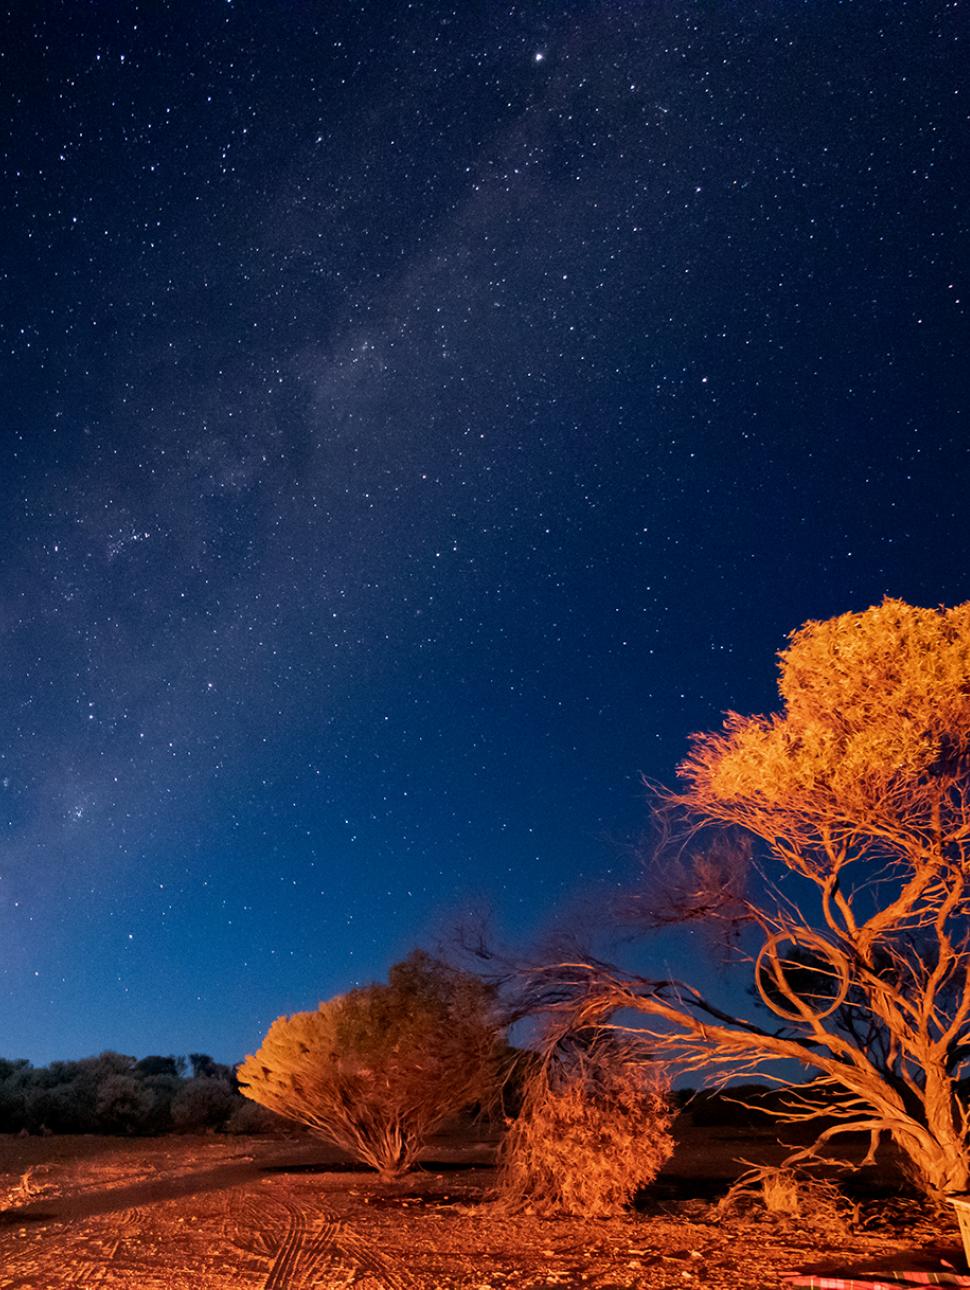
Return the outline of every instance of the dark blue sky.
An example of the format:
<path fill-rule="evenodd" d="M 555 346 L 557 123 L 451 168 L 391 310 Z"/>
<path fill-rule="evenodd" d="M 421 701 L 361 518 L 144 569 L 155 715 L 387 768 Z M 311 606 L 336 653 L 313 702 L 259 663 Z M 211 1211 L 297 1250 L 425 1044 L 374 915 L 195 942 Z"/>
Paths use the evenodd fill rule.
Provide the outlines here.
<path fill-rule="evenodd" d="M 690 731 L 773 702 L 773 654 L 799 622 L 873 604 L 887 593 L 932 606 L 969 597 L 967 26 L 958 4 L 854 3 L 390 3 L 23 3 L 6 23 L 0 79 L 4 123 L 0 287 L 0 1051 L 40 1061 L 110 1048 L 241 1057 L 276 1016 L 381 974 L 392 960 L 485 903 L 508 936 L 527 936 L 593 882 L 592 905 L 634 872 L 624 846 L 647 825 L 639 772 L 669 781 Z"/>

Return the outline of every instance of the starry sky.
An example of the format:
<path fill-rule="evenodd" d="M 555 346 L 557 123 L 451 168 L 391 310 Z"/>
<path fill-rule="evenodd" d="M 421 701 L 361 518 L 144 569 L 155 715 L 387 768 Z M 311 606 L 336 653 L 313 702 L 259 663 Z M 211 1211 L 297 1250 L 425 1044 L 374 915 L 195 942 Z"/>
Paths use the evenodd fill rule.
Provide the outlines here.
<path fill-rule="evenodd" d="M 488 908 L 505 936 L 529 939 L 571 904 L 595 904 L 631 878 L 648 809 L 639 775 L 670 781 L 689 732 L 774 703 L 774 653 L 802 620 L 868 607 L 887 593 L 930 606 L 969 598 L 967 11 L 956 1 L 482 0 L 459 5 L 399 0 L 219 0 L 99 3 L 23 0 L 8 8 L 0 60 L 0 390 L 0 1052 L 41 1062 L 113 1048 L 132 1053 L 206 1051 L 228 1061 L 254 1049 L 271 1019 L 365 980 L 470 912 Z"/>

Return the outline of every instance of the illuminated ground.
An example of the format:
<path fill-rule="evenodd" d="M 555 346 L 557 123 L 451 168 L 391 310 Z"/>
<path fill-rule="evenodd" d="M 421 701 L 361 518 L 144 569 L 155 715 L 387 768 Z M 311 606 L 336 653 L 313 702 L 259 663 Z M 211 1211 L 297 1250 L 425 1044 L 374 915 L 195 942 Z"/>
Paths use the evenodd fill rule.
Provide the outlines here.
<path fill-rule="evenodd" d="M 731 1173 L 733 1158 L 759 1145 L 721 1130 L 694 1130 L 646 1212 L 613 1221 L 550 1220 L 500 1215 L 486 1199 L 494 1178 L 483 1147 L 444 1146 L 422 1172 L 398 1187 L 382 1187 L 371 1174 L 339 1165 L 338 1157 L 305 1140 L 174 1138 L 137 1141 L 92 1138 L 0 1139 L 0 1180 L 9 1204 L 0 1227 L 0 1282 L 5 1290 L 64 1290 L 68 1287 L 126 1287 L 137 1290 L 308 1290 L 312 1287 L 384 1290 L 576 1286 L 611 1288 L 709 1286 L 715 1289 L 774 1286 L 785 1271 L 838 1264 L 844 1267 L 932 1267 L 942 1254 L 957 1259 L 956 1231 L 869 1218 L 865 1230 L 831 1240 L 798 1224 L 760 1218 L 727 1224 L 716 1221 L 710 1203 L 717 1176 Z"/>

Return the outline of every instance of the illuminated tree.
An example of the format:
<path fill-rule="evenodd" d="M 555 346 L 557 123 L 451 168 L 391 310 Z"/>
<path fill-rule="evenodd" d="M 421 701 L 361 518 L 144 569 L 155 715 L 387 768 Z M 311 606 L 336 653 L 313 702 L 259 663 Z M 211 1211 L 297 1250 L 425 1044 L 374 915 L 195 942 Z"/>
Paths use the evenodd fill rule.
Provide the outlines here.
<path fill-rule="evenodd" d="M 491 991 L 474 976 L 451 968 L 419 951 L 391 969 L 388 984 L 360 988 L 320 1004 L 317 1010 L 277 1018 L 256 1054 L 246 1058 L 236 1074 L 243 1095 L 286 1118 L 302 1123 L 316 1134 L 377 1169 L 388 1181 L 408 1172 L 431 1133 L 464 1108 L 487 1099 L 493 1091 L 503 1047 Z"/>
<path fill-rule="evenodd" d="M 763 846 L 746 886 L 726 864 L 721 906 L 725 916 L 754 925 L 760 948 L 750 955 L 757 994 L 783 1024 L 770 1026 L 719 1007 L 687 983 L 638 981 L 588 964 L 573 964 L 559 986 L 580 995 L 579 1020 L 630 1005 L 645 1015 L 645 1041 L 696 1069 L 718 1067 L 727 1074 L 767 1069 L 779 1059 L 797 1059 L 817 1078 L 791 1091 L 786 1119 L 830 1121 L 804 1156 L 812 1157 L 839 1134 L 861 1130 L 890 1134 L 921 1186 L 932 1195 L 967 1188 L 970 1181 L 970 1108 L 963 1090 L 970 1052 L 970 604 L 931 611 L 888 599 L 873 609 L 803 625 L 780 656 L 781 712 L 767 717 L 728 715 L 721 732 L 697 735 L 680 770 L 683 788 L 667 797 L 701 826 L 734 826 Z M 693 888 L 688 865 L 675 875 L 681 916 L 717 917 L 716 870 L 709 850 L 696 866 Z"/>

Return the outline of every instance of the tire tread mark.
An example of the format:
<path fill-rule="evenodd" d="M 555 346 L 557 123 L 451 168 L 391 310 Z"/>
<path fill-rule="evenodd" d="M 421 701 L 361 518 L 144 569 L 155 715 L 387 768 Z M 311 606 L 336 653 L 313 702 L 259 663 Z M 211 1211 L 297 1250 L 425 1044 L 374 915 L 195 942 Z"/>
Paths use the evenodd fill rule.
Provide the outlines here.
<path fill-rule="evenodd" d="M 371 1244 L 352 1232 L 344 1230 L 340 1244 L 343 1249 L 357 1261 L 362 1270 L 373 1275 L 378 1281 L 383 1290 L 410 1290 L 418 1284 L 411 1274 L 385 1256 L 377 1252 Z"/>
<path fill-rule="evenodd" d="M 288 1198 L 274 1197 L 274 1206 L 285 1226 L 282 1238 L 275 1246 L 275 1255 L 260 1290 L 312 1290 L 316 1287 L 338 1290 L 338 1286 L 352 1285 L 361 1273 L 375 1281 L 382 1290 L 411 1290 L 419 1283 L 400 1263 L 380 1253 L 371 1243 L 335 1219 L 323 1216 L 319 1223 L 310 1220 L 305 1210 Z M 337 1283 L 338 1263 L 351 1263 L 351 1268 L 340 1268 L 341 1276 Z"/>
<path fill-rule="evenodd" d="M 299 1254 L 303 1234 L 296 1222 L 292 1221 L 288 1229 L 264 1284 L 263 1290 L 289 1290 L 291 1283 L 289 1273 Z"/>
<path fill-rule="evenodd" d="M 334 1238 L 341 1225 L 327 1218 L 319 1229 L 313 1231 L 308 1224 L 306 1213 L 291 1201 L 280 1198 L 280 1206 L 288 1216 L 288 1227 L 261 1290 L 297 1290 L 317 1284 L 317 1279 L 312 1275 L 327 1257 L 328 1253 L 332 1256 L 335 1246 Z"/>

